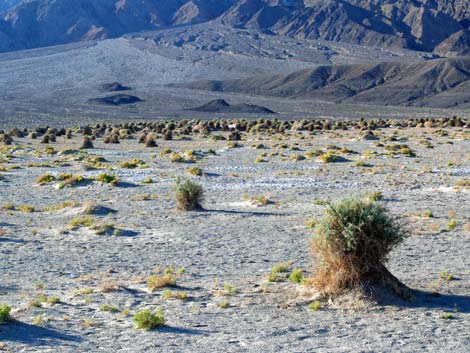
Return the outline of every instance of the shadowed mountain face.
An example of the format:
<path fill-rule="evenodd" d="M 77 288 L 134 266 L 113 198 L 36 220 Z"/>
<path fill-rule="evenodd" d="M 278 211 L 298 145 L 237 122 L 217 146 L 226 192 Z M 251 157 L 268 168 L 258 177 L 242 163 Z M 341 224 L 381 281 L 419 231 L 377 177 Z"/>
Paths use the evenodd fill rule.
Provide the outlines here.
<path fill-rule="evenodd" d="M 456 106 L 465 107 L 470 107 L 470 99 L 467 92 L 470 87 L 470 57 L 456 59 L 436 60 L 417 64 L 387 63 L 360 65 L 340 65 L 320 66 L 314 69 L 302 70 L 286 75 L 261 76 L 244 79 L 220 81 L 201 81 L 185 84 L 172 85 L 178 87 L 221 92 L 233 92 L 266 96 L 274 96 L 294 98 L 309 98 L 341 103 L 350 103 L 388 105 L 405 105 L 439 107 L 443 108 Z"/>
<path fill-rule="evenodd" d="M 470 1 L 464 0 L 100 0 L 23 0 L 19 6 L 11 8 L 18 0 L 9 0 L 2 4 L 4 10 L 9 10 L 0 15 L 0 52 L 47 46 L 85 40 L 101 39 L 120 36 L 127 33 L 164 27 L 205 22 L 216 19 L 229 26 L 241 28 L 253 28 L 274 34 L 291 36 L 300 39 L 319 39 L 382 47 L 401 47 L 415 50 L 432 51 L 441 43 L 453 35 L 468 28 L 470 24 Z"/>
<path fill-rule="evenodd" d="M 23 1 L 21 5 L 4 14 L 0 22 L 0 51 L 9 51 L 47 46 L 85 40 L 101 39 L 120 36 L 127 33 L 175 25 L 202 22 L 215 18 L 230 7 L 234 0 L 103 0 L 99 1 L 91 0 L 34 0 L 32 1 Z"/>
<path fill-rule="evenodd" d="M 3 0 L 1 1 L 0 2 L 0 12 L 2 12 L 10 9 L 21 2 L 23 0 Z"/>

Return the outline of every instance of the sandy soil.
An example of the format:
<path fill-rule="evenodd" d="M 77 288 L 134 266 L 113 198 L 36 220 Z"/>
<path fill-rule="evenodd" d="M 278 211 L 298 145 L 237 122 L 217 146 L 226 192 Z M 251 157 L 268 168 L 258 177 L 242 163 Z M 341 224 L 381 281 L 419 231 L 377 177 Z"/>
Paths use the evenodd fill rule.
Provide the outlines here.
<path fill-rule="evenodd" d="M 82 141 L 78 133 L 71 141 L 59 137 L 46 154 L 44 145 L 28 138 L 14 138 L 17 145 L 0 147 L 0 212 L 0 272 L 0 303 L 11 305 L 14 321 L 0 326 L 0 349 L 9 352 L 411 352 L 466 352 L 470 343 L 470 244 L 469 161 L 470 135 L 467 129 L 447 128 L 447 136 L 435 128 L 379 129 L 380 141 L 364 140 L 358 131 L 298 133 L 271 136 L 246 134 L 237 148 L 229 148 L 228 143 L 198 136 L 170 141 L 157 140 L 158 148 L 146 148 L 135 139 L 124 140 L 118 145 L 104 145 L 101 138 L 93 142 L 95 148 L 82 153 L 61 151 L 78 148 Z M 323 303 L 317 312 L 307 308 L 315 293 L 305 286 L 288 281 L 268 282 L 266 278 L 277 263 L 292 261 L 291 268 L 302 268 L 306 277 L 313 271 L 308 243 L 312 232 L 307 221 L 321 217 L 325 201 L 371 191 L 382 191 L 384 204 L 395 214 L 407 220 L 412 234 L 391 256 L 388 268 L 406 284 L 417 291 L 412 302 L 392 300 L 375 305 L 352 300 L 348 303 Z M 189 177 L 203 185 L 206 197 L 201 211 L 181 212 L 175 210 L 174 186 L 176 176 Z M 150 332 L 136 330 L 132 318 L 137 311 L 162 306 L 167 324 Z M 338 163 L 323 163 L 312 157 L 293 161 L 294 154 L 306 156 L 308 151 L 346 147 L 354 152 L 337 152 L 349 161 Z M 79 174 L 88 179 L 73 186 L 58 188 L 59 180 L 38 186 L 35 179 L 46 173 L 57 176 L 61 173 Z M 177 279 L 177 287 L 149 290 L 145 280 L 152 274 L 169 269 Z M 92 217 L 94 224 L 111 224 L 118 230 L 99 235 L 91 227 L 79 226 L 71 231 L 70 222 L 77 217 Z M 188 151 L 198 151 L 194 163 L 173 163 L 169 155 L 160 156 L 165 147 L 184 155 Z M 122 181 L 115 186 L 89 180 L 103 171 L 116 174 Z M 407 144 L 417 156 L 392 155 L 383 145 Z M 104 156 L 103 164 L 113 170 L 84 168 L 84 157 Z M 133 169 L 119 167 L 121 162 L 142 159 L 147 165 Z M 102 207 L 93 215 L 84 214 L 84 205 L 89 199 Z M 195 165 L 203 170 L 204 176 L 192 177 L 186 171 Z M 262 195 L 273 202 L 258 206 L 249 200 Z M 67 201 L 76 201 L 72 206 L 46 210 Z M 54 304 L 45 301 L 54 297 L 61 299 Z M 177 293 L 185 293 L 185 300 L 175 298 Z M 104 311 L 106 303 L 117 311 Z M 31 205 L 35 212 L 29 212 L 23 205 Z M 153 183 L 142 183 L 149 176 Z"/>

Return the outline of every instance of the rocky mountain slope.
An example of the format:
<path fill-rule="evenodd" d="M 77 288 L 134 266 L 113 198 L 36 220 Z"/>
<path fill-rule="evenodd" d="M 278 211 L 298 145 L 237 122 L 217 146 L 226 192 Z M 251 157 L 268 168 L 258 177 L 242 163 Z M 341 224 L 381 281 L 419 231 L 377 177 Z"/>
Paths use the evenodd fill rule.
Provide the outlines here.
<path fill-rule="evenodd" d="M 232 27 L 254 29 L 273 34 L 290 36 L 299 39 L 318 39 L 389 48 L 398 47 L 432 52 L 438 45 L 455 34 L 466 30 L 470 25 L 470 2 L 466 0 L 142 0 L 104 0 L 100 1 L 86 0 L 24 0 L 20 5 L 4 13 L 0 19 L 0 51 L 8 51 L 53 45 L 77 41 L 117 37 L 127 33 L 178 25 L 199 23 L 215 20 Z M 446 55 L 442 50 L 443 46 L 438 53 Z"/>
<path fill-rule="evenodd" d="M 256 76 L 244 79 L 219 81 L 215 80 L 199 81 L 186 84 L 177 84 L 171 86 L 219 92 L 233 92 L 265 96 L 271 96 L 295 98 L 305 98 L 342 103 L 442 107 L 470 107 L 470 98 L 467 93 L 470 88 L 470 57 L 456 59 L 434 60 L 428 62 L 412 64 L 394 63 L 386 63 L 355 65 L 330 65 L 322 66 L 312 69 L 302 70 L 286 75 L 272 75 Z"/>

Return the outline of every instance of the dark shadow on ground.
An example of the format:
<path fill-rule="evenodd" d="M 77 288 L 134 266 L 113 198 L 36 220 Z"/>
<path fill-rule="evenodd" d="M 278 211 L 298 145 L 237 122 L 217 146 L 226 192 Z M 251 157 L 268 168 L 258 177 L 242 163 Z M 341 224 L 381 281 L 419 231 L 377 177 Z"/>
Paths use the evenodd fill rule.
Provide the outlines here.
<path fill-rule="evenodd" d="M 116 185 L 116 187 L 125 188 L 137 188 L 142 186 L 132 183 L 123 181 L 119 181 Z"/>
<path fill-rule="evenodd" d="M 121 232 L 117 235 L 115 236 L 124 237 L 134 237 L 138 235 L 138 232 L 130 230 L 124 229 L 119 229 L 120 231 Z"/>
<path fill-rule="evenodd" d="M 200 213 L 210 213 L 231 214 L 235 214 L 253 216 L 287 216 L 290 214 L 284 213 L 263 212 L 249 211 L 225 210 L 207 209 L 201 208 L 197 210 Z"/>
<path fill-rule="evenodd" d="M 54 329 L 38 326 L 31 325 L 20 321 L 13 321 L 13 322 L 0 326 L 0 341 L 18 342 L 19 343 L 31 345 L 58 345 L 61 341 L 76 342 L 80 342 L 82 339 L 78 337 L 62 333 Z"/>
<path fill-rule="evenodd" d="M 214 332 L 210 331 L 200 330 L 188 328 L 177 327 L 169 326 L 165 325 L 158 329 L 159 332 L 166 333 L 179 334 L 200 335 L 208 335 Z"/>
<path fill-rule="evenodd" d="M 20 244 L 24 244 L 25 242 L 24 240 L 16 239 L 5 237 L 0 237 L 0 243 L 7 242 L 15 243 Z"/>
<path fill-rule="evenodd" d="M 404 308 L 419 308 L 434 309 L 459 313 L 470 313 L 470 296 L 466 296 L 450 294 L 444 294 L 412 289 L 410 290 L 411 300 L 408 301 L 380 290 L 376 293 L 379 304 L 385 306 L 392 305 Z"/>
<path fill-rule="evenodd" d="M 12 227 L 15 225 L 13 224 L 3 222 L 0 222 L 0 227 Z"/>

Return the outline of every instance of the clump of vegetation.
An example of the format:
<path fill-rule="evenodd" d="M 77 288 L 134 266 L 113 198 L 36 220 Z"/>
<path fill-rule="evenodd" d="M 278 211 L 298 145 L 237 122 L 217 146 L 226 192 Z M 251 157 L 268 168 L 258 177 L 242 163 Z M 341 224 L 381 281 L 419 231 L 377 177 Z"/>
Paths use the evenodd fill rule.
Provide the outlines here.
<path fill-rule="evenodd" d="M 303 270 L 298 268 L 294 268 L 291 273 L 289 277 L 289 280 L 294 283 L 300 284 L 304 283 Z"/>
<path fill-rule="evenodd" d="M 64 174 L 58 174 L 60 175 L 56 178 L 62 181 L 57 185 L 58 189 L 62 189 L 67 186 L 72 186 L 81 183 L 85 181 L 85 179 L 82 175 Z"/>
<path fill-rule="evenodd" d="M 396 279 L 386 268 L 384 264 L 390 251 L 397 245 L 403 241 L 407 233 L 397 219 L 391 217 L 383 206 L 377 202 L 361 198 L 349 198 L 328 205 L 325 216 L 314 229 L 314 235 L 311 245 L 312 252 L 317 261 L 318 266 L 311 282 L 324 294 L 337 294 L 343 290 L 364 286 L 368 284 L 380 284 L 389 287 L 397 294 L 405 298 L 409 295 L 407 288 Z"/>
<path fill-rule="evenodd" d="M 202 176 L 203 174 L 203 172 L 201 168 L 196 167 L 192 167 L 188 169 L 188 173 L 191 175 L 196 176 Z"/>
<path fill-rule="evenodd" d="M 147 167 L 147 165 L 143 160 L 137 159 L 133 159 L 133 160 L 120 163 L 120 167 L 122 168 L 131 169 L 139 168 L 143 168 Z"/>
<path fill-rule="evenodd" d="M 115 174 L 101 173 L 99 175 L 95 177 L 95 180 L 100 182 L 109 184 L 115 186 L 119 183 L 120 180 Z"/>
<path fill-rule="evenodd" d="M 307 308 L 310 310 L 317 311 L 321 308 L 321 302 L 317 300 L 309 304 Z"/>
<path fill-rule="evenodd" d="M 11 309 L 9 306 L 5 305 L 1 304 L 3 305 L 0 305 L 0 324 L 3 324 L 11 320 L 11 318 L 10 313 Z"/>
<path fill-rule="evenodd" d="M 453 219 L 450 219 L 447 226 L 449 231 L 453 231 L 457 226 L 457 224 L 456 220 L 452 218 Z"/>
<path fill-rule="evenodd" d="M 165 324 L 165 321 L 163 311 L 161 307 L 158 307 L 153 313 L 149 310 L 144 310 L 140 311 L 134 315 L 133 320 L 135 324 L 138 329 L 142 329 L 146 331 L 149 331 Z"/>
<path fill-rule="evenodd" d="M 319 156 L 320 161 L 325 162 L 323 163 L 327 163 L 344 162 L 348 160 L 345 158 L 331 151 L 329 151 Z"/>
<path fill-rule="evenodd" d="M 182 210 L 188 211 L 197 209 L 201 207 L 201 203 L 203 199 L 204 194 L 202 186 L 190 180 L 182 180 L 178 178 L 176 184 L 176 191 L 177 209 Z"/>
<path fill-rule="evenodd" d="M 109 304 L 102 304 L 104 305 L 100 306 L 100 311 L 107 312 L 115 313 L 120 311 L 117 307 Z"/>
<path fill-rule="evenodd" d="M 33 206 L 29 205 L 22 205 L 17 208 L 17 209 L 23 213 L 31 213 L 35 212 L 35 208 Z"/>
<path fill-rule="evenodd" d="M 80 227 L 91 227 L 94 223 L 94 219 L 91 217 L 76 217 L 71 220 L 68 228 L 72 230 L 78 229 Z"/>
<path fill-rule="evenodd" d="M 167 273 L 162 275 L 156 274 L 149 276 L 147 280 L 147 288 L 152 292 L 153 292 L 158 289 L 166 287 L 175 287 L 176 285 L 176 279 L 171 273 Z"/>
<path fill-rule="evenodd" d="M 368 200 L 373 201 L 379 201 L 383 199 L 383 194 L 381 192 L 377 191 L 372 191 L 374 192 L 369 192 L 365 195 Z"/>
<path fill-rule="evenodd" d="M 287 274 L 289 271 L 289 269 L 292 265 L 292 261 L 288 261 L 288 262 L 279 263 L 274 266 L 271 271 L 267 278 L 268 282 L 277 282 L 281 280 L 280 276 L 278 275 L 283 274 Z"/>
<path fill-rule="evenodd" d="M 80 148 L 81 149 L 93 149 L 94 147 L 92 142 L 90 138 L 91 137 L 85 136 L 83 138 L 82 144 Z"/>
<path fill-rule="evenodd" d="M 48 184 L 56 180 L 55 176 L 54 176 L 50 174 L 44 174 L 37 177 L 35 182 L 37 183 L 35 184 L 42 185 L 40 186 Z"/>

